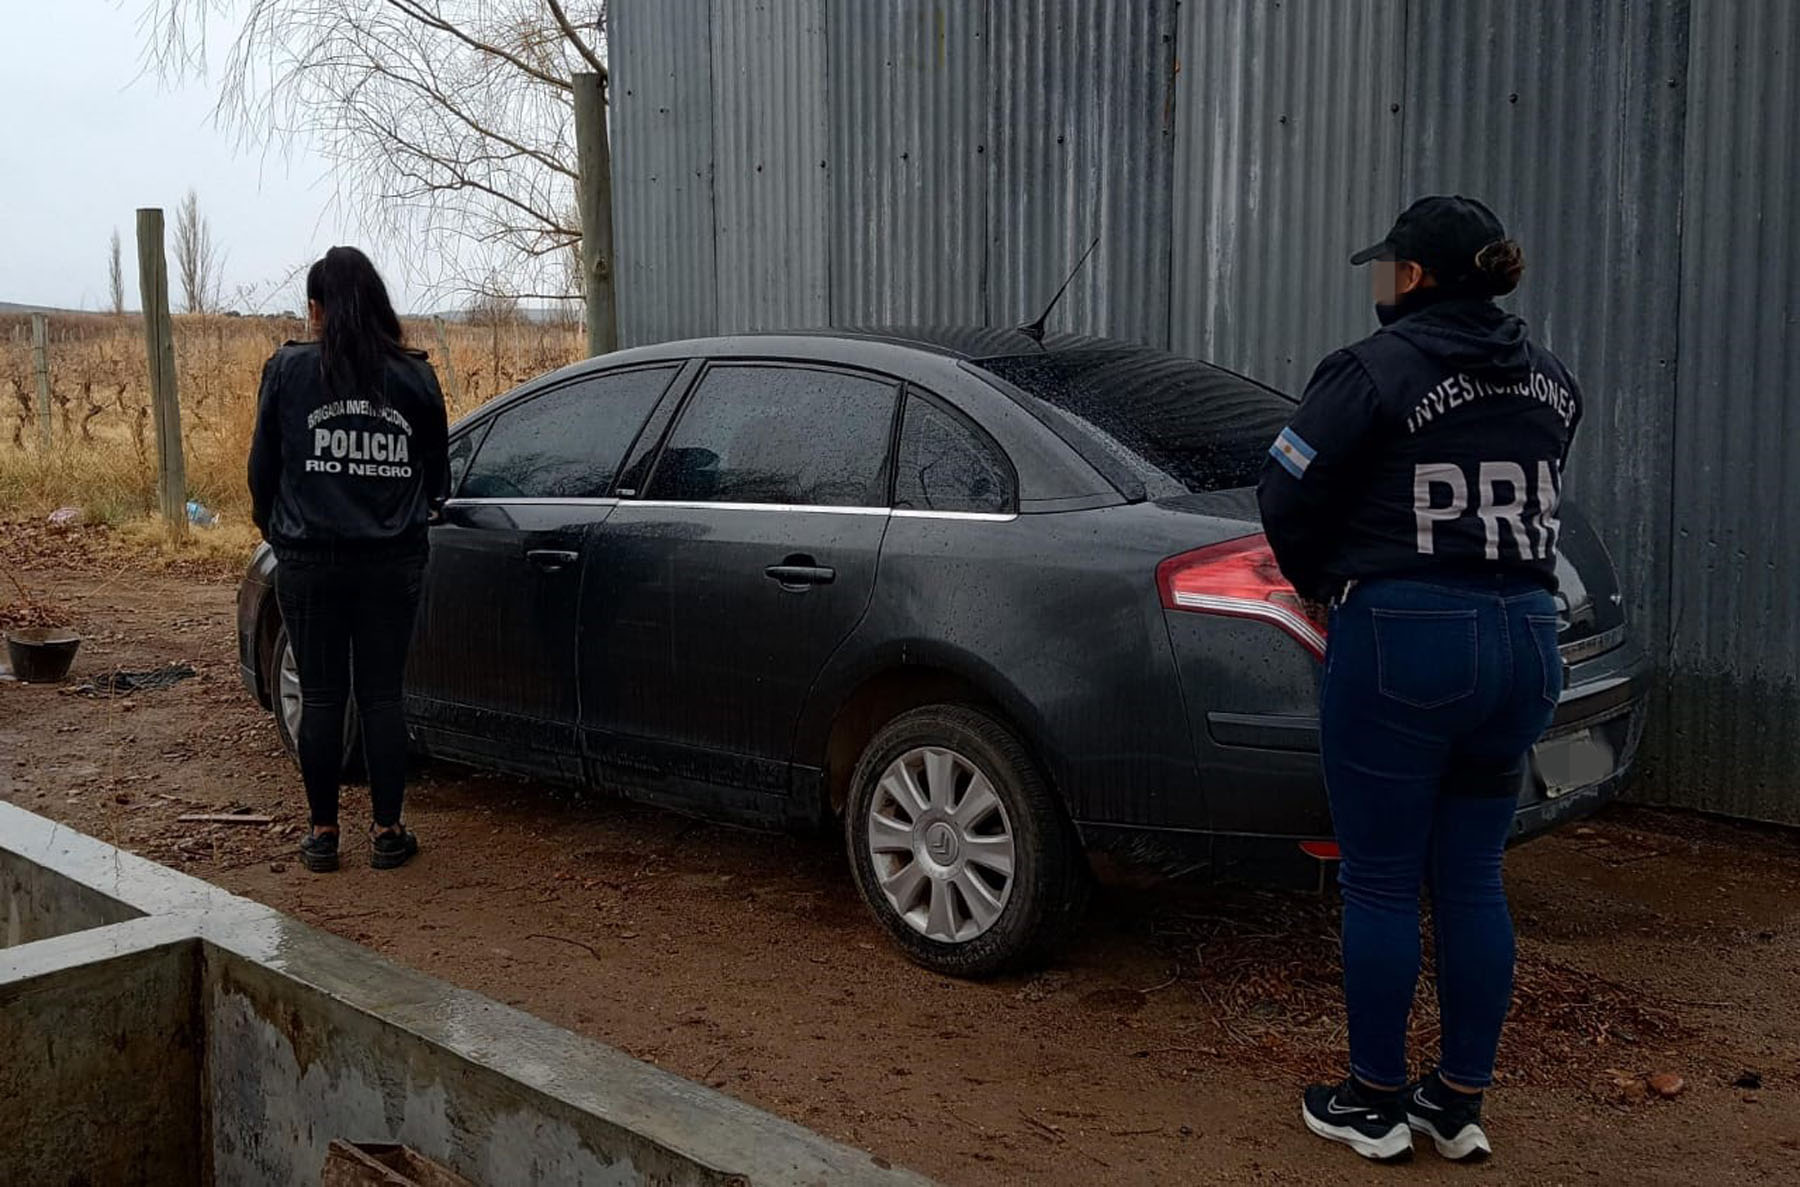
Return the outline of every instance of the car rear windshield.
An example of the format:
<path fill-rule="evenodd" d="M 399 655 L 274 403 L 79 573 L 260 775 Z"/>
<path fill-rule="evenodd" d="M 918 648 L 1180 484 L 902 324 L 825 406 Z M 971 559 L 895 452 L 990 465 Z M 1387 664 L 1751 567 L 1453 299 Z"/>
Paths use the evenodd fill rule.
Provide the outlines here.
<path fill-rule="evenodd" d="M 1115 481 L 1121 469 L 1137 481 L 1152 500 L 1254 485 L 1271 443 L 1295 413 L 1295 402 L 1281 393 L 1219 368 L 1145 347 L 1114 343 L 1054 346 L 1043 351 L 973 360 L 970 366 L 1001 380 L 1023 394 L 1035 413 Z"/>

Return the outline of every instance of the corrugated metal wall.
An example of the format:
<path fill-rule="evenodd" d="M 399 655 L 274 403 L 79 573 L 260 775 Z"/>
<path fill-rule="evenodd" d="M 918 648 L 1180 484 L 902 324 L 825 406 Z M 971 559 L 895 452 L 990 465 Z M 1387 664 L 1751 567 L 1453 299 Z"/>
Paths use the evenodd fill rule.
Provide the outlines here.
<path fill-rule="evenodd" d="M 1096 235 L 1101 243 L 1058 307 L 1058 325 L 1106 326 L 1112 337 L 1166 343 L 1169 305 L 1171 177 L 1175 112 L 1175 0 L 1009 0 L 989 4 L 989 54 L 995 127 L 1008 130 L 989 148 L 987 324 L 1015 325 L 1034 320 Z"/>
<path fill-rule="evenodd" d="M 987 160 L 990 126 L 987 0 L 948 5 L 937 0 L 904 0 L 870 5 L 866 0 L 832 0 L 829 7 L 833 174 L 831 312 L 834 325 L 980 323 L 986 315 Z"/>
<path fill-rule="evenodd" d="M 831 187 L 828 156 L 824 0 L 735 0 L 714 5 L 711 28 L 717 324 L 721 330 L 756 330 L 828 324 Z"/>
<path fill-rule="evenodd" d="M 1672 572 L 1668 728 L 1662 739 L 1663 774 L 1647 790 L 1672 802 L 1761 819 L 1800 820 L 1800 210 L 1800 6 L 1788 0 L 1696 1 L 1687 77 L 1686 169 L 1681 228 L 1680 344 L 1674 430 L 1660 451 L 1673 451 Z"/>
<path fill-rule="evenodd" d="M 1494 204 L 1526 247 L 1529 271 L 1516 307 L 1583 378 L 1590 403 L 1570 482 L 1618 557 L 1639 632 L 1665 669 L 1642 792 L 1652 798 L 1751 817 L 1800 821 L 1800 420 L 1791 394 L 1800 370 L 1800 223 L 1789 206 L 1800 185 L 1800 3 L 1786 0 L 780 0 L 614 0 L 612 29 L 622 337 L 627 343 L 757 326 L 982 321 L 1002 326 L 1032 317 L 1093 234 L 1102 244 L 1051 324 L 1170 346 L 1297 390 L 1318 357 L 1372 327 L 1367 276 L 1344 263 L 1418 193 L 1468 191 Z"/>
<path fill-rule="evenodd" d="M 615 243 L 618 257 L 619 331 L 622 343 L 638 343 L 711 332 L 716 323 L 715 282 L 713 88 L 711 74 L 711 0 L 657 0 L 655 4 L 617 3 L 611 7 L 610 131 L 613 142 Z"/>
<path fill-rule="evenodd" d="M 1687 53 L 1688 0 L 1584 0 L 1580 3 L 1521 4 L 1506 0 L 1413 1 L 1408 5 L 1401 193 L 1461 192 L 1479 196 L 1500 212 L 1526 250 L 1528 273 L 1513 306 L 1583 382 L 1586 405 L 1568 490 L 1601 526 L 1614 556 L 1632 560 L 1621 572 L 1636 626 L 1651 638 L 1664 638 L 1669 577 L 1668 496 L 1674 476 L 1669 441 L 1674 423 L 1682 160 L 1683 74 Z"/>
<path fill-rule="evenodd" d="M 1167 341 L 1180 353 L 1219 361 L 1284 388 L 1299 392 L 1317 361 L 1332 349 L 1368 333 L 1372 319 L 1367 276 L 1346 266 L 1347 257 L 1385 231 L 1400 203 L 1402 0 L 1322 0 L 1304 5 L 1263 0 L 1211 0 L 1181 8 L 1172 319 Z"/>

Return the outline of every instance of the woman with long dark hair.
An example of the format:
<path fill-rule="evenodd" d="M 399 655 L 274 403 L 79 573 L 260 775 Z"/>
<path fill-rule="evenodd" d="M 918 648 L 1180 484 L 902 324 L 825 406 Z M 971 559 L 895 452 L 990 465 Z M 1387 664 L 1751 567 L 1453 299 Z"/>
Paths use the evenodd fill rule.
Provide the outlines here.
<path fill-rule="evenodd" d="M 296 740 L 312 825 L 300 848 L 302 864 L 316 873 L 338 868 L 338 807 L 344 755 L 344 717 L 354 690 L 372 799 L 371 865 L 396 868 L 418 852 L 417 838 L 400 822 L 408 751 L 402 704 L 402 682 L 426 557 L 428 521 L 448 493 L 447 416 L 438 381 L 423 352 L 406 350 L 401 326 L 381 277 L 362 251 L 333 246 L 307 273 L 306 292 L 312 341 L 285 343 L 264 366 L 249 464 L 254 521 L 277 555 L 276 596 L 295 655 L 302 692 L 302 714 Z"/>
<path fill-rule="evenodd" d="M 1563 683 L 1555 593 L 1561 475 L 1581 413 L 1581 390 L 1568 369 L 1495 300 L 1515 291 L 1524 270 L 1523 253 L 1488 207 L 1469 198 L 1434 195 L 1411 205 L 1382 240 L 1351 258 L 1371 265 L 1380 331 L 1327 357 L 1317 368 L 1294 419 L 1275 441 L 1259 492 L 1264 525 L 1282 571 L 1321 617 L 1330 603 L 1329 642 L 1320 694 L 1321 759 L 1341 860 L 1343 962 L 1350 1049 L 1349 1078 L 1306 1090 L 1301 1114 L 1310 1131 L 1380 1161 L 1411 1156 L 1415 1131 L 1458 1162 L 1491 1152 L 1481 1110 L 1511 998 L 1515 945 L 1502 877 L 1502 857 L 1533 747 L 1552 720 Z M 1434 1065 L 1416 1080 L 1408 1065 L 1407 1029 L 1421 962 L 1421 884 L 1431 896 L 1442 1039 Z"/>

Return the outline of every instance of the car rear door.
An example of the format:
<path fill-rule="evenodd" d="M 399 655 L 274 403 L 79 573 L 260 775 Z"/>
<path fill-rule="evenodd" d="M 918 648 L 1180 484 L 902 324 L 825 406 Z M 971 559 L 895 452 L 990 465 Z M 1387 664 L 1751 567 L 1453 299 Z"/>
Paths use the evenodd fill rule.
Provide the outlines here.
<path fill-rule="evenodd" d="M 430 749 L 511 769 L 580 777 L 576 643 L 582 549 L 592 525 L 603 522 L 616 504 L 611 491 L 623 457 L 679 368 L 668 364 L 584 376 L 501 409 L 488 426 L 433 534 L 418 640 L 408 669 L 409 710 Z"/>
<path fill-rule="evenodd" d="M 888 522 L 889 457 L 899 385 L 885 377 L 829 368 L 754 362 L 713 362 L 705 367 L 671 425 L 638 496 L 625 499 L 589 542 L 583 593 L 583 732 L 594 777 L 657 800 L 691 803 L 741 819 L 768 820 L 785 813 L 793 732 L 806 695 L 829 656 L 860 620 L 871 598 L 883 534 Z"/>

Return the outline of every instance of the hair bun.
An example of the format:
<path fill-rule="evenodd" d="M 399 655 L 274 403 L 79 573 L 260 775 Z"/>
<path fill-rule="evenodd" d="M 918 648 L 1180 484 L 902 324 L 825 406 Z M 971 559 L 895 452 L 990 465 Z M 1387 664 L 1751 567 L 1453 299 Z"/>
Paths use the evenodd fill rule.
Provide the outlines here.
<path fill-rule="evenodd" d="M 1520 245 L 1512 239 L 1499 239 L 1486 245 L 1475 255 L 1475 271 L 1490 296 L 1503 296 L 1516 290 L 1524 271 L 1524 256 Z"/>

